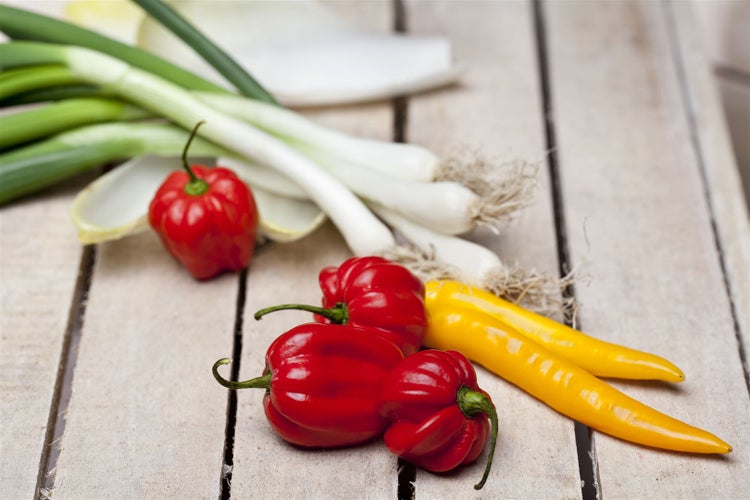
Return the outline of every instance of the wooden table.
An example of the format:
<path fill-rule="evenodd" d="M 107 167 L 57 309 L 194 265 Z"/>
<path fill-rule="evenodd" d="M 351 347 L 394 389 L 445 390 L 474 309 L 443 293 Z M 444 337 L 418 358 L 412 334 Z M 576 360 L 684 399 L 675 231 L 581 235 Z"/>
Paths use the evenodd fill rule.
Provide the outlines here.
<path fill-rule="evenodd" d="M 615 383 L 625 392 L 665 412 L 716 433 L 735 446 L 729 457 L 705 457 L 656 451 L 587 431 L 480 367 L 480 382 L 499 405 L 501 433 L 491 477 L 481 493 L 471 488 L 482 472 L 483 460 L 447 477 L 399 468 L 381 442 L 336 451 L 303 451 L 284 444 L 266 425 L 258 391 L 229 394 L 209 374 L 214 360 L 235 353 L 243 379 L 261 373 L 265 349 L 280 332 L 308 317 L 303 313 L 276 314 L 256 323 L 251 314 L 262 306 L 289 301 L 316 302 L 318 268 L 339 263 L 350 253 L 331 225 L 296 243 L 261 247 L 248 272 L 198 284 L 169 258 L 152 232 L 103 245 L 80 247 L 67 213 L 73 195 L 93 177 L 88 175 L 0 209 L 2 274 L 1 443 L 0 498 L 111 498 L 439 498 L 747 498 L 750 494 L 749 299 L 748 284 L 748 219 L 715 90 L 693 24 L 689 3 L 681 1 L 465 1 L 404 1 L 403 20 L 409 32 L 450 36 L 457 58 L 470 66 L 460 85 L 399 101 L 307 112 L 317 120 L 357 134 L 388 139 L 397 134 L 447 156 L 467 147 L 500 161 L 520 158 L 541 163 L 536 200 L 506 232 L 481 240 L 507 260 L 553 274 L 579 264 L 582 278 L 575 286 L 579 326 L 596 336 L 667 356 L 684 370 L 688 379 L 678 386 L 655 383 Z M 393 24 L 392 2 L 333 3 L 348 16 L 386 30 Z"/>

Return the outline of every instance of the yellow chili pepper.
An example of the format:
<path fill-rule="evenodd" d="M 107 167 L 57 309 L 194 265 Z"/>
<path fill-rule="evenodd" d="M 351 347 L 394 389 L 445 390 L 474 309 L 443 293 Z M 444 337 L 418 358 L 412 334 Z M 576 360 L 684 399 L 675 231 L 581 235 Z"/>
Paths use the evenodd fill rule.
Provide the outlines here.
<path fill-rule="evenodd" d="M 594 338 L 567 326 L 518 306 L 482 289 L 455 281 L 442 280 L 426 282 L 426 301 L 431 309 L 451 309 L 458 306 L 483 312 L 512 327 L 558 356 L 562 357 L 596 376 L 614 378 L 641 380 L 659 380 L 671 382 L 682 382 L 685 377 L 682 371 L 670 361 L 658 356 Z"/>
<path fill-rule="evenodd" d="M 516 330 L 488 315 L 473 309 L 452 306 L 447 308 L 433 300 L 426 302 L 430 320 L 423 344 L 428 347 L 445 350 L 458 350 L 467 357 L 537 398 L 555 410 L 594 429 L 624 440 L 656 448 L 695 453 L 727 453 L 732 451 L 731 446 L 712 434 L 664 414 L 628 396 L 574 364 L 555 355 Z"/>

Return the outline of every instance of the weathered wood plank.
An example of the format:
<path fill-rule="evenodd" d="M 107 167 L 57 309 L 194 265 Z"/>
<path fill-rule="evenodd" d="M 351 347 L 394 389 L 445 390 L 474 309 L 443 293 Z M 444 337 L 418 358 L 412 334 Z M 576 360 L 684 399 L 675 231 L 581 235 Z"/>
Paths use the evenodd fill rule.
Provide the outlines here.
<path fill-rule="evenodd" d="M 63 187 L 13 203 L 0 209 L 0 334 L 0 391 L 3 395 L 0 405 L 0 442 L 2 446 L 0 457 L 0 498 L 36 495 L 37 479 L 44 446 L 51 406 L 55 397 L 55 385 L 81 257 L 81 249 L 75 238 L 75 232 L 67 217 L 67 209 L 82 181 L 75 180 Z M 43 12 L 56 12 L 62 4 L 38 1 L 31 9 Z M 10 0 L 8 4 L 19 5 L 18 0 Z M 8 39 L 0 33 L 0 43 Z"/>
<path fill-rule="evenodd" d="M 255 391 L 242 391 L 238 396 L 238 408 L 231 490 L 233 498 L 271 498 L 280 496 L 290 498 L 395 498 L 397 489 L 397 461 L 379 440 L 358 447 L 320 451 L 302 450 L 289 445 L 275 435 L 265 420 L 262 404 L 262 395 Z M 326 266 L 339 264 L 351 255 L 335 228 L 329 224 L 309 237 L 293 244 L 271 246 L 258 255 L 248 277 L 241 375 L 242 380 L 262 373 L 266 349 L 276 337 L 296 324 L 312 320 L 309 314 L 291 311 L 275 313 L 256 323 L 251 316 L 260 308 L 278 303 L 297 302 L 318 304 L 321 294 L 317 279 L 318 271 Z M 306 110 L 305 114 L 318 122 L 352 134 L 387 140 L 391 139 L 393 114 L 388 102 L 350 107 Z M 337 2 L 329 2 L 332 9 L 360 24 L 382 31 L 389 31 L 391 23 L 391 3 L 382 1 Z"/>
<path fill-rule="evenodd" d="M 750 352 L 750 220 L 746 201 L 743 197 L 742 184 L 733 153 L 726 121 L 722 109 L 718 92 L 698 36 L 690 4 L 677 2 L 670 4 L 675 29 L 674 36 L 676 44 L 674 57 L 679 65 L 678 70 L 684 71 L 682 77 L 686 98 L 687 113 L 694 126 L 694 137 L 697 160 L 704 170 L 711 207 L 723 259 L 723 263 L 737 318 L 740 339 L 746 355 Z"/>
<path fill-rule="evenodd" d="M 407 136 L 410 141 L 425 145 L 444 155 L 450 155 L 465 148 L 502 167 L 502 163 L 520 159 L 539 163 L 538 178 L 539 186 L 532 205 L 524 210 L 520 218 L 499 236 L 483 234 L 475 236 L 509 263 L 517 261 L 526 268 L 555 275 L 558 268 L 554 225 L 545 156 L 544 123 L 531 1 L 499 2 L 467 1 L 462 2 L 414 1 L 408 4 L 407 21 L 409 32 L 424 34 L 435 33 L 448 35 L 455 46 L 455 59 L 467 63 L 468 70 L 458 87 L 413 98 L 409 100 Z M 491 476 L 482 492 L 476 493 L 471 487 L 480 477 L 484 466 L 483 458 L 454 476 L 445 477 L 419 472 L 416 484 L 417 498 L 463 498 L 475 496 L 524 498 L 579 497 L 580 487 L 573 422 L 557 414 L 526 394 L 479 367 L 480 383 L 492 396 L 498 408 L 500 421 L 500 435 Z"/>
<path fill-rule="evenodd" d="M 56 472 L 54 496 L 62 498 L 218 498 L 223 455 L 226 397 L 209 373 L 213 362 L 231 352 L 238 279 L 236 274 L 229 274 L 207 282 L 197 282 L 166 253 L 154 233 L 148 232 L 127 239 L 100 245 L 83 326 L 72 389 Z"/>
<path fill-rule="evenodd" d="M 668 356 L 686 371 L 687 381 L 675 388 L 657 384 L 618 384 L 629 394 L 665 412 L 717 433 L 736 447 L 729 458 L 719 459 L 667 453 L 639 447 L 595 433 L 595 448 L 603 497 L 743 497 L 748 490 L 750 412 L 727 293 L 724 283 L 684 103 L 668 37 L 669 27 L 661 2 L 545 2 L 550 55 L 552 98 L 568 234 L 573 259 L 585 259 L 592 283 L 576 290 L 583 305 L 579 315 L 584 329 L 607 339 Z"/>
<path fill-rule="evenodd" d="M 80 262 L 81 249 L 67 215 L 74 193 L 82 186 L 80 179 L 44 193 L 12 203 L 0 209 L 0 372 L 0 441 L 2 445 L 0 456 L 0 498 L 34 497 L 53 395 Z"/>

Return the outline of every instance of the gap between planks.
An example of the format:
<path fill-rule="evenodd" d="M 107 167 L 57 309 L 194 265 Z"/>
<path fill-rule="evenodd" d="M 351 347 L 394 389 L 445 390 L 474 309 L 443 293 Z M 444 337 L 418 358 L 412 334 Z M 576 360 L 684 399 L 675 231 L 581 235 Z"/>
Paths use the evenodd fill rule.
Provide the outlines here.
<path fill-rule="evenodd" d="M 416 497 L 416 466 L 400 458 L 397 460 L 397 500 L 414 500 Z M 394 142 L 400 143 L 404 143 L 408 141 L 407 130 L 407 123 L 409 99 L 405 97 L 397 97 L 392 100 L 393 120 L 393 125 L 392 138 Z M 393 0 L 392 6 L 393 16 L 393 31 L 397 33 L 404 33 L 408 32 L 408 21 L 406 5 L 403 0 Z"/>
<path fill-rule="evenodd" d="M 88 296 L 92 280 L 94 267 L 96 260 L 96 246 L 88 245 L 83 248 L 80 259 L 78 274 L 71 302 L 51 404 L 41 456 L 34 498 L 37 500 L 49 498 L 54 488 L 55 470 L 59 453 L 58 444 L 65 430 L 65 416 L 70 400 L 73 380 Z"/>
<path fill-rule="evenodd" d="M 227 403 L 227 414 L 225 428 L 224 456 L 220 476 L 220 500 L 231 500 L 231 486 L 233 463 L 234 443 L 237 413 L 237 400 L 236 391 L 228 390 Z M 239 278 L 238 293 L 236 307 L 233 343 L 232 362 L 230 380 L 236 381 L 239 377 L 242 351 L 242 336 L 244 320 L 243 314 L 246 297 L 247 269 L 244 269 Z M 397 473 L 397 500 L 414 500 L 416 496 L 416 468 L 413 464 L 398 458 Z M 392 137 L 393 141 L 403 143 L 407 141 L 408 96 L 394 98 L 391 105 L 393 110 Z M 392 7 L 393 15 L 392 28 L 394 32 L 403 33 L 407 32 L 407 22 L 406 9 L 402 0 L 392 0 Z"/>
<path fill-rule="evenodd" d="M 550 180 L 550 193 L 554 217 L 555 237 L 557 245 L 558 265 L 558 273 L 561 278 L 569 274 L 573 268 L 571 261 L 566 226 L 558 159 L 553 105 L 550 87 L 550 72 L 544 8 L 541 0 L 533 0 L 533 16 L 541 90 L 541 99 L 543 108 L 546 146 L 548 153 L 547 162 Z M 601 497 L 600 484 L 595 457 L 594 443 L 591 428 L 574 421 L 574 429 L 581 483 L 582 500 L 593 500 Z M 575 299 L 575 289 L 573 283 L 568 283 L 562 292 L 564 298 Z M 572 327 L 572 322 L 566 315 L 565 323 Z"/>
<path fill-rule="evenodd" d="M 234 448 L 237 411 L 237 391 L 227 389 L 227 404 L 223 461 L 220 473 L 220 500 L 227 500 L 231 498 L 231 489 L 232 471 L 234 460 Z M 246 268 L 239 273 L 234 326 L 233 331 L 232 363 L 231 365 L 230 380 L 235 381 L 239 379 L 241 363 L 244 317 L 244 310 L 247 293 L 247 277 L 248 269 Z"/>
<path fill-rule="evenodd" d="M 700 176 L 706 208 L 709 216 L 711 230 L 728 302 L 733 323 L 739 359 L 742 365 L 746 388 L 750 395 L 750 370 L 748 366 L 748 358 L 744 348 L 740 323 L 736 298 L 732 291 L 731 279 L 728 271 L 724 248 L 719 229 L 707 171 L 706 158 L 706 153 L 702 144 L 699 129 L 695 98 L 691 88 L 686 67 L 686 61 L 678 30 L 676 16 L 672 0 L 665 0 L 662 4 L 670 48 L 679 86 L 692 146 Z M 739 73 L 748 78 L 747 74 Z"/>
<path fill-rule="evenodd" d="M 48 422 L 37 481 L 36 499 L 43 498 L 54 489 L 54 472 L 59 451 L 55 445 L 63 434 L 65 426 L 65 412 L 69 401 L 87 299 L 96 259 L 96 246 L 86 246 L 82 252 L 75 290 L 72 300 Z M 551 100 L 544 14 L 542 0 L 533 0 L 534 20 L 545 123 L 546 146 L 549 152 L 548 163 L 551 181 L 551 193 L 554 210 L 559 269 L 560 276 L 566 275 L 571 268 L 562 202 L 553 115 L 553 104 Z M 600 493 L 590 429 L 576 422 L 575 430 L 582 484 L 582 496 L 584 500 L 598 498 Z M 231 481 L 237 402 L 235 391 L 228 391 L 224 454 L 220 475 L 222 500 L 231 498 Z M 247 269 L 239 274 L 233 340 L 231 379 L 236 380 L 239 376 L 242 347 L 243 313 L 246 294 Z M 415 498 L 416 468 L 407 462 L 398 461 L 398 500 L 410 500 Z M 393 141 L 407 142 L 408 97 L 398 97 L 393 100 Z M 394 32 L 407 32 L 406 12 L 402 0 L 393 0 Z M 694 146 L 702 167 L 700 145 L 694 137 Z M 575 297 L 574 287 L 570 285 L 564 292 L 568 297 Z M 687 89 L 683 89 L 687 110 L 691 109 Z M 694 117 L 689 113 L 691 129 L 695 133 Z M 717 235 L 716 242 L 721 259 L 721 245 Z M 673 39 L 676 35 L 672 25 L 670 34 Z M 680 60 L 678 52 L 676 56 L 679 71 Z"/>

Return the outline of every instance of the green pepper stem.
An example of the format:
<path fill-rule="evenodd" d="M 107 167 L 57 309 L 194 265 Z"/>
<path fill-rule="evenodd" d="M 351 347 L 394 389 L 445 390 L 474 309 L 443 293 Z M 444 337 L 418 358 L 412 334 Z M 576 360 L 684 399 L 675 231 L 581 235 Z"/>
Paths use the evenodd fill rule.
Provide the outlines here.
<path fill-rule="evenodd" d="M 270 383 L 272 374 L 268 372 L 261 376 L 248 380 L 239 382 L 235 381 L 231 381 L 224 378 L 219 374 L 218 369 L 221 366 L 231 363 L 231 360 L 227 358 L 222 358 L 215 362 L 212 368 L 213 375 L 219 384 L 230 389 L 261 388 L 268 390 L 270 390 Z"/>
<path fill-rule="evenodd" d="M 484 485 L 488 478 L 492 463 L 498 435 L 498 419 L 496 409 L 489 396 L 481 392 L 476 391 L 466 386 L 461 386 L 458 392 L 457 401 L 458 405 L 461 410 L 468 418 L 472 418 L 480 413 L 484 413 L 489 417 L 491 425 L 491 433 L 490 446 L 488 454 L 486 466 L 481 480 L 473 487 L 477 490 L 481 489 Z"/>
<path fill-rule="evenodd" d="M 260 310 L 255 313 L 254 318 L 259 321 L 265 315 L 269 313 L 281 310 L 301 310 L 311 312 L 322 316 L 336 324 L 347 324 L 349 320 L 349 315 L 348 308 L 345 303 L 339 302 L 334 307 L 326 308 L 302 304 L 284 304 L 268 307 Z"/>
<path fill-rule="evenodd" d="M 193 196 L 198 196 L 204 194 L 208 189 L 209 185 L 205 180 L 198 178 L 190 167 L 187 156 L 188 150 L 197 133 L 198 128 L 206 122 L 200 121 L 195 126 L 191 132 L 189 137 L 182 152 L 182 163 L 190 178 L 190 180 L 186 185 L 184 189 L 187 194 Z"/>

